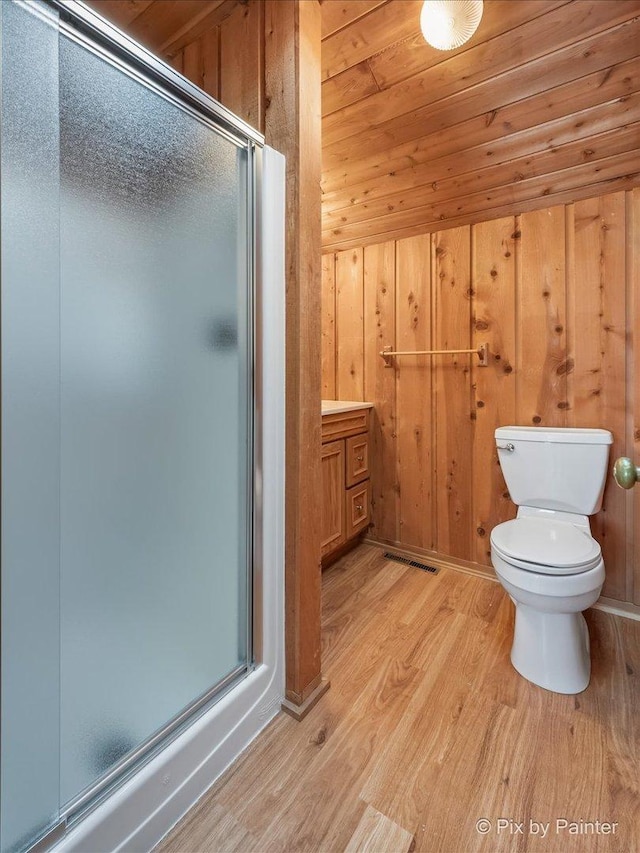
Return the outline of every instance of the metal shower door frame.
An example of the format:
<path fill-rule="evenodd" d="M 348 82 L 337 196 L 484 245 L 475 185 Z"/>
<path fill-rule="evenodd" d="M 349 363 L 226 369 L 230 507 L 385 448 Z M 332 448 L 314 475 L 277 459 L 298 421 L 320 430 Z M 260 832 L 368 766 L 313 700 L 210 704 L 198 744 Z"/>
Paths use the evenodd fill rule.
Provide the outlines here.
<path fill-rule="evenodd" d="M 108 22 L 79 0 L 43 0 L 58 13 L 60 34 L 70 38 L 159 95 L 171 101 L 247 152 L 246 235 L 249 254 L 247 266 L 248 286 L 246 297 L 248 350 L 244 354 L 244 366 L 247 379 L 248 410 L 247 433 L 249 449 L 246 486 L 248 523 L 246 548 L 247 558 L 247 615 L 246 632 L 247 664 L 241 665 L 193 702 L 135 749 L 126 755 L 92 785 L 67 804 L 61 804 L 60 820 L 28 849 L 40 853 L 61 839 L 66 831 L 107 798 L 110 794 L 233 687 L 261 661 L 262 591 L 262 422 L 261 342 L 259 334 L 262 314 L 260 295 L 261 221 L 260 196 L 264 136 L 150 52 Z"/>

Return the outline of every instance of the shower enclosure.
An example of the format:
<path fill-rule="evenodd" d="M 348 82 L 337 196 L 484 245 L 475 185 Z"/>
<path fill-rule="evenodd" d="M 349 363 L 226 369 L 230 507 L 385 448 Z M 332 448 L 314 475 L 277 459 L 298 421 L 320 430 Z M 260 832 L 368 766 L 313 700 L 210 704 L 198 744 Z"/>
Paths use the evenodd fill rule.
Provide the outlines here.
<path fill-rule="evenodd" d="M 0 853 L 25 850 L 41 839 L 54 840 L 237 683 L 254 669 L 252 600 L 257 542 L 255 471 L 259 471 L 256 362 L 256 256 L 262 137 L 82 6 L 54 0 L 12 0 L 0 3 L 2 111 L 1 150 L 1 696 Z"/>

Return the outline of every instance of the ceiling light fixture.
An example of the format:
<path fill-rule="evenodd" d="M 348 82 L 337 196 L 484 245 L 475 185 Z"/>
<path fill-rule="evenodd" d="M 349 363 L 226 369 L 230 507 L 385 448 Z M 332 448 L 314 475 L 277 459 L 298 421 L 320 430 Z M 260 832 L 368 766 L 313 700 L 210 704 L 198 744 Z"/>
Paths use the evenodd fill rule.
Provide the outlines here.
<path fill-rule="evenodd" d="M 451 50 L 459 47 L 472 37 L 480 22 L 483 11 L 483 0 L 425 0 L 420 17 L 420 25 L 425 40 L 432 46 L 439 50 Z"/>

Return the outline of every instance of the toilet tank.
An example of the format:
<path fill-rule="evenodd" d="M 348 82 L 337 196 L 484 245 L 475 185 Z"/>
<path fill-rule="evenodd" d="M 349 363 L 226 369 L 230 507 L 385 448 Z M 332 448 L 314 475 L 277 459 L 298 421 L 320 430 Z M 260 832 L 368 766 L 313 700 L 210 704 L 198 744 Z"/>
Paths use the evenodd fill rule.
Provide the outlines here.
<path fill-rule="evenodd" d="M 496 429 L 495 434 L 498 456 L 511 499 L 517 505 L 592 515 L 600 510 L 608 465 L 609 449 L 613 439 L 609 431 L 601 429 L 584 429 L 506 426 Z"/>

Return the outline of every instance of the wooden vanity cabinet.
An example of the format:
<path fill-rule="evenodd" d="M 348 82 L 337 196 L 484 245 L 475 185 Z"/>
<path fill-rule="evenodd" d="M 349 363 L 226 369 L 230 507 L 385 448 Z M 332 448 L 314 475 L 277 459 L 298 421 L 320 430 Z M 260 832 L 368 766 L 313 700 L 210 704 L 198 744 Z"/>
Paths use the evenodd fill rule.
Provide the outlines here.
<path fill-rule="evenodd" d="M 369 451 L 369 409 L 360 409 L 343 413 L 324 415 L 322 421 L 322 523 L 321 554 L 323 559 L 344 548 L 352 539 L 354 545 L 356 538 L 370 524 Z"/>

